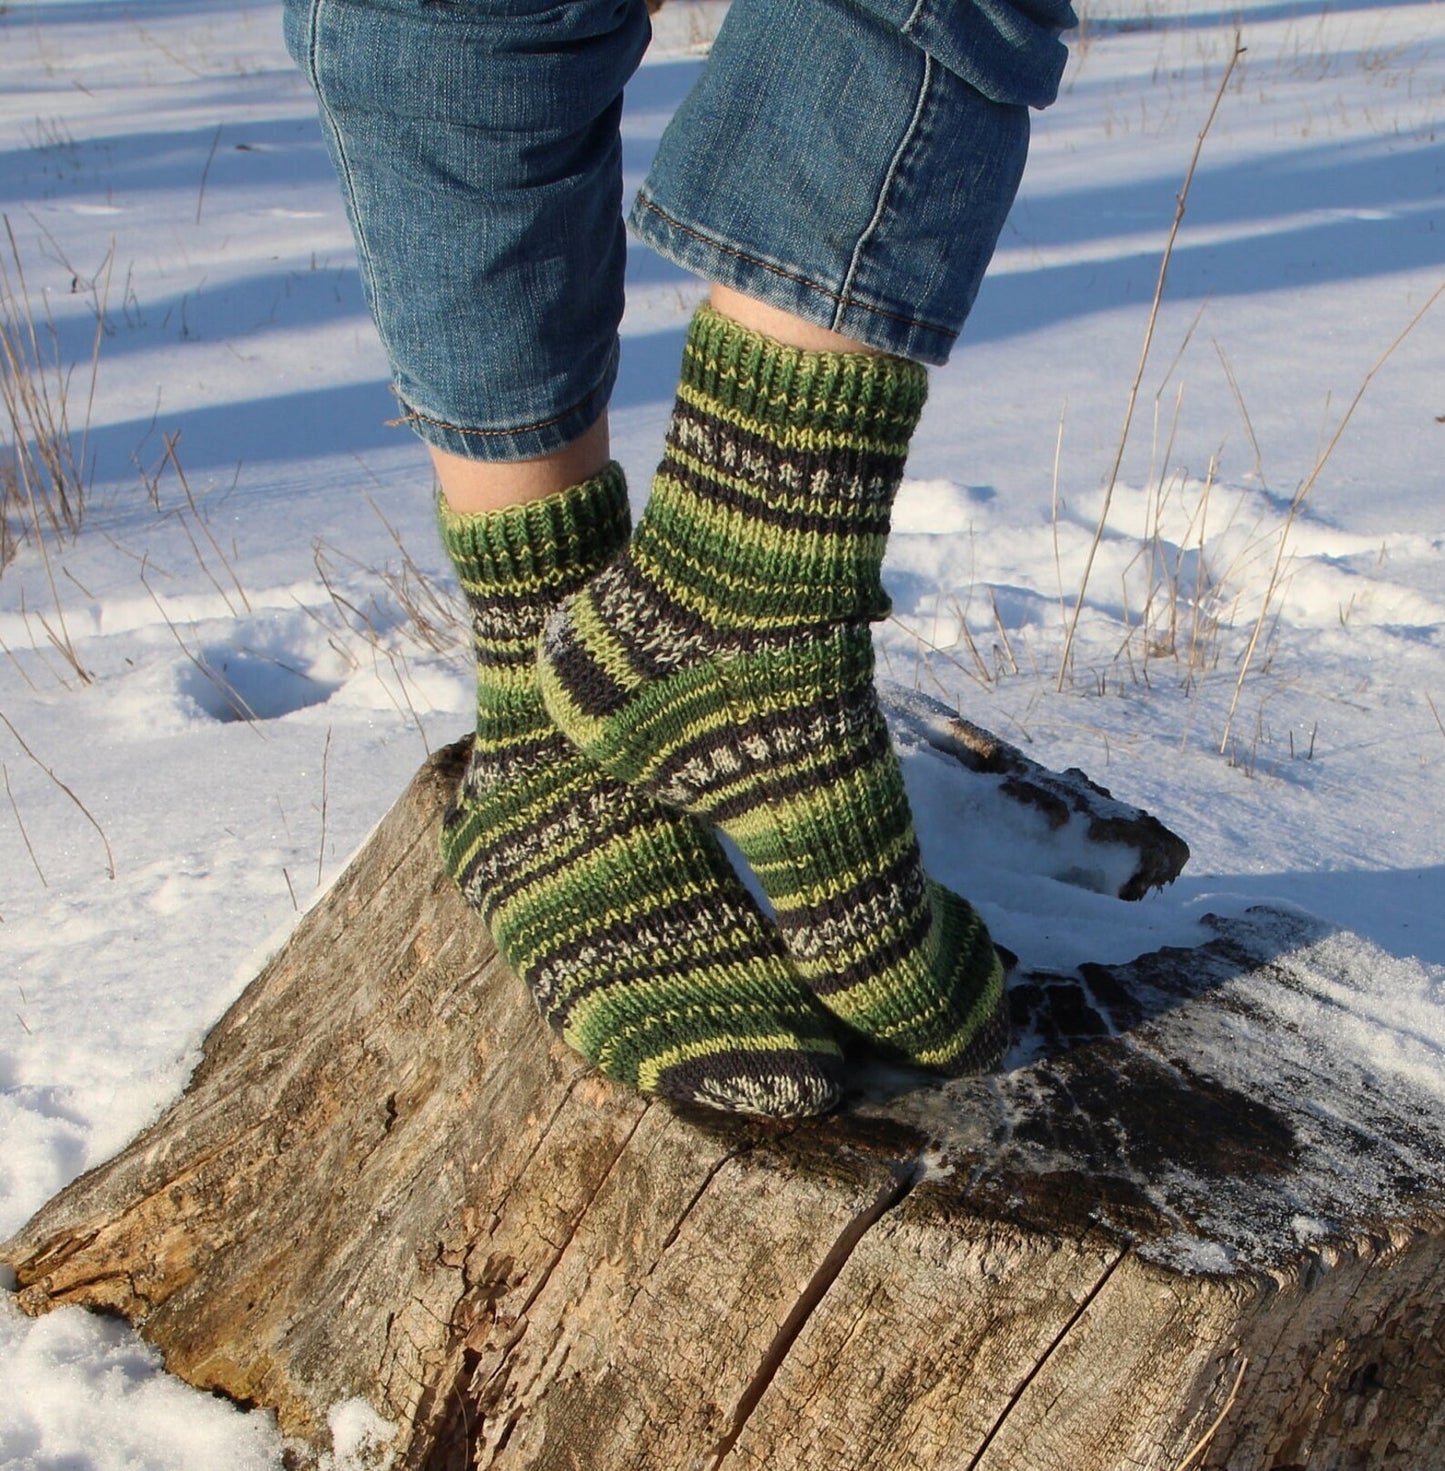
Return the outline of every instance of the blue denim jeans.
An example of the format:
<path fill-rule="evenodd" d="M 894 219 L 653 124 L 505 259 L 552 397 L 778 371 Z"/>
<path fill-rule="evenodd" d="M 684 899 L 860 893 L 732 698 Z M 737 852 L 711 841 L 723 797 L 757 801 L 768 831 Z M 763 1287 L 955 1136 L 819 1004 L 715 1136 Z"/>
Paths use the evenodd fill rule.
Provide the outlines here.
<path fill-rule="evenodd" d="M 285 0 L 287 46 L 312 83 L 355 235 L 364 287 L 391 363 L 403 414 L 426 442 L 473 460 L 533 459 L 573 441 L 603 413 L 616 377 L 625 262 L 619 124 L 623 90 L 651 35 L 644 0 Z M 670 124 L 629 221 L 638 237 L 687 269 L 880 349 L 928 363 L 944 363 L 966 318 L 1017 188 L 1027 151 L 1029 109 L 1053 100 L 1065 58 L 1058 32 L 1074 22 L 1067 0 L 734 0 L 701 78 Z"/>

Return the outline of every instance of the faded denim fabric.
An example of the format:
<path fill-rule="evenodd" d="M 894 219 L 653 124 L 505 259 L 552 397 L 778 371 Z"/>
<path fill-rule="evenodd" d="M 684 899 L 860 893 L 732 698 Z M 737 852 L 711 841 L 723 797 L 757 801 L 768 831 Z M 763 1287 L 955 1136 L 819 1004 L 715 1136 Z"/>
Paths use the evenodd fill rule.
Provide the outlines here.
<path fill-rule="evenodd" d="M 643 0 L 457 0 L 286 0 L 286 43 L 317 91 L 323 127 L 350 214 L 365 291 L 391 363 L 401 410 L 424 440 L 469 459 L 509 460 L 539 457 L 580 436 L 605 409 L 616 375 L 625 252 L 619 123 L 623 88 L 643 55 L 651 31 Z"/>
<path fill-rule="evenodd" d="M 734 0 L 702 76 L 670 124 L 629 220 L 635 233 L 662 254 L 694 272 L 882 350 L 933 364 L 945 363 L 972 305 L 1021 178 L 1028 147 L 1028 103 L 1041 105 L 1054 97 L 1065 53 L 1055 31 L 1020 18 L 1018 43 L 1008 47 L 974 0 Z M 966 63 L 990 96 L 959 74 Z M 993 12 L 1013 9 L 1005 0 L 985 0 Z"/>
<path fill-rule="evenodd" d="M 616 377 L 625 245 L 621 214 L 620 97 L 650 38 L 645 0 L 285 0 L 286 43 L 317 92 L 323 127 L 351 217 L 365 290 L 391 363 L 402 413 L 426 442 L 474 460 L 513 460 L 543 456 L 576 438 L 604 411 Z M 944 363 L 967 315 L 1019 182 L 1028 146 L 1028 109 L 1053 99 L 1064 58 L 1057 31 L 1074 19 L 1065 0 L 735 0 L 700 79 L 672 121 L 629 221 L 639 237 L 685 268 L 882 349 L 929 363 Z"/>
<path fill-rule="evenodd" d="M 861 6 L 905 34 L 942 65 L 995 102 L 1042 108 L 1054 101 L 1068 53 L 1059 35 L 1078 23 L 1069 0 L 857 0 Z"/>

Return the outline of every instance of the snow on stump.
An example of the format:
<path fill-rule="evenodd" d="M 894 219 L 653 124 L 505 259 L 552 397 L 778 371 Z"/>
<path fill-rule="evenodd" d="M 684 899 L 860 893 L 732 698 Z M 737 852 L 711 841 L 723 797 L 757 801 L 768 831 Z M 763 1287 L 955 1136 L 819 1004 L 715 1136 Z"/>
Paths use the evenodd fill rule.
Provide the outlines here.
<path fill-rule="evenodd" d="M 189 1382 L 277 1412 L 298 1468 L 328 1449 L 331 1411 L 389 1422 L 375 1465 L 429 1471 L 476 1467 L 657 1471 L 1101 1471 L 1105 1468 L 1351 1468 L 1430 1465 L 1445 1443 L 1441 1201 L 1445 1139 L 1425 973 L 1308 918 L 1268 910 L 1212 926 L 1198 946 L 1066 976 L 1024 975 L 1012 990 L 1021 1039 L 1002 1075 L 940 1086 L 890 1075 L 835 1118 L 793 1127 L 684 1114 L 606 1083 L 554 1041 L 439 868 L 436 827 L 466 752 L 455 746 L 429 761 L 350 867 L 208 1037 L 203 1061 L 183 1099 L 123 1153 L 67 1188 L 1 1249 L 27 1313 L 75 1303 L 129 1317 Z M 1090 841 L 1135 850 L 1119 889 L 1172 878 L 1184 845 L 1073 774 L 1054 775 L 915 700 L 891 711 L 900 740 L 928 740 L 969 784 L 986 784 L 1060 828 L 1103 822 Z"/>

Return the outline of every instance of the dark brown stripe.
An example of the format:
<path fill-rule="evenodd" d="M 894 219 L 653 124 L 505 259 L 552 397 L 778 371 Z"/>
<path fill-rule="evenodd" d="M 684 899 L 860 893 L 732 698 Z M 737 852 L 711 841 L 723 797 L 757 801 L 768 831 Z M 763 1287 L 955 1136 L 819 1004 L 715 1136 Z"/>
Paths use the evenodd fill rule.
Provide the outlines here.
<path fill-rule="evenodd" d="M 913 961 L 929 936 L 931 925 L 931 911 L 924 905 L 895 939 L 846 966 L 830 970 L 826 975 L 810 980 L 811 987 L 821 999 L 871 982 L 905 961 Z M 890 1005 L 885 1016 L 869 1016 L 881 1024 L 888 1017 L 895 1016 L 901 1021 L 908 1017 L 908 989 L 901 985 L 890 992 Z M 779 929 L 785 938 L 808 929 L 808 917 L 805 911 L 791 921 L 781 916 L 778 921 Z M 921 987 L 930 984 L 928 977 L 913 977 Z M 933 978 L 931 985 L 943 985 L 943 978 Z"/>
<path fill-rule="evenodd" d="M 690 1059 L 668 1068 L 659 1079 L 659 1088 L 666 1096 L 685 1098 L 732 1097 L 739 1092 L 735 1082 L 740 1078 L 755 1079 L 812 1111 L 819 1110 L 832 1100 L 839 1090 L 832 1073 L 842 1074 L 839 1063 L 813 1053 L 815 1064 L 824 1075 L 819 1079 L 800 1077 L 796 1052 L 746 1050 Z"/>
<path fill-rule="evenodd" d="M 718 897 L 706 901 L 684 895 L 632 917 L 591 928 L 576 939 L 539 951 L 529 959 L 528 978 L 539 996 L 547 998 L 561 1024 L 581 999 L 638 982 L 676 981 L 688 966 L 712 969 L 784 960 L 780 942 L 754 915 L 750 917 Z M 555 1001 L 557 980 L 586 953 L 588 975 L 561 1002 Z M 698 986 L 697 1000 L 706 1000 L 706 991 Z M 645 942 L 639 932 L 644 928 L 651 932 Z"/>
<path fill-rule="evenodd" d="M 713 504 L 783 530 L 842 539 L 887 533 L 892 505 L 905 463 L 903 454 L 882 450 L 787 450 L 769 438 L 707 416 L 679 402 L 658 473 L 689 486 Z M 766 475 L 742 488 L 729 482 L 739 478 L 738 463 L 745 459 L 766 466 Z M 810 488 L 819 468 L 826 472 L 828 492 L 820 496 Z M 700 472 L 689 461 L 703 461 L 707 468 Z"/>
<path fill-rule="evenodd" d="M 545 657 L 551 672 L 571 700 L 586 715 L 594 718 L 614 714 L 626 705 L 630 695 L 593 656 L 591 651 L 578 637 L 569 623 L 565 623 L 548 635 L 545 645 Z"/>
<path fill-rule="evenodd" d="M 491 912 L 525 891 L 562 877 L 577 864 L 575 845 L 538 865 L 519 870 L 516 853 L 528 851 L 552 829 L 565 830 L 573 810 L 559 801 L 523 827 L 513 821 L 495 843 L 483 842 L 458 878 L 459 885 L 469 894 L 484 886 Z M 648 815 L 628 789 L 597 773 L 597 787 L 571 825 L 579 841 L 594 849 L 622 838 L 638 839 L 650 830 L 656 833 L 659 847 L 666 843 L 673 818 L 667 814 Z M 460 822 L 452 826 L 459 833 Z M 577 759 L 569 748 L 568 757 Z"/>
<path fill-rule="evenodd" d="M 826 694 L 811 704 L 712 728 L 673 751 L 647 782 L 658 794 L 690 789 L 689 803 L 705 809 L 710 820 L 723 826 L 771 800 L 798 798 L 828 788 L 889 757 L 890 747 L 887 728 L 881 716 L 850 719 L 846 704 L 835 694 Z M 690 763 L 714 771 L 713 758 L 722 751 L 735 755 L 739 770 L 720 774 L 699 786 L 684 775 Z M 816 723 L 825 725 L 824 739 L 839 747 L 829 758 L 809 763 L 802 771 L 775 769 L 784 763 L 790 768 L 809 757 L 820 754 L 820 741 L 804 728 Z M 744 777 L 751 778 L 751 790 L 713 803 L 711 793 L 736 784 Z M 767 763 L 761 764 L 747 752 L 747 744 L 761 742 L 768 751 Z"/>

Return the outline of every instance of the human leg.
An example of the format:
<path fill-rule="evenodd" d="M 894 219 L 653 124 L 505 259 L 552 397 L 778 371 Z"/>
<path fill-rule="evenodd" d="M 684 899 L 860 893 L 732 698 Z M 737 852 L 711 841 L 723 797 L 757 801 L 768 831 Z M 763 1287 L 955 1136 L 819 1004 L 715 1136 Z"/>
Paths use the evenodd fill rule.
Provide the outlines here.
<path fill-rule="evenodd" d="M 622 90 L 645 50 L 648 32 L 644 0 L 584 0 L 549 6 L 514 0 L 285 0 L 286 40 L 316 92 L 323 131 L 352 225 L 362 283 L 392 367 L 400 418 L 430 447 L 478 463 L 543 459 L 585 435 L 602 418 L 615 382 L 625 254 L 618 127 Z"/>
<path fill-rule="evenodd" d="M 433 445 L 428 447 L 433 469 L 447 508 L 459 514 L 478 514 L 498 511 L 514 505 L 545 499 L 601 475 L 610 462 L 609 420 L 605 409 L 594 425 L 575 440 L 542 456 L 521 460 L 481 460 L 462 457 Z"/>
<path fill-rule="evenodd" d="M 627 500 L 618 469 L 606 466 L 606 402 L 615 375 L 622 264 L 617 100 L 646 40 L 643 0 L 587 0 L 543 9 L 514 0 L 419 5 L 410 0 L 288 0 L 287 40 L 317 89 L 326 136 L 350 211 L 367 295 L 391 361 L 404 416 L 435 456 L 446 489 L 441 531 L 469 604 L 478 672 L 478 714 L 471 761 L 443 830 L 446 865 L 554 1026 L 608 1075 L 665 1096 L 776 1116 L 816 1113 L 836 1102 L 839 1053 L 825 1016 L 796 982 L 782 952 L 710 834 L 605 776 L 568 744 L 548 721 L 536 685 L 533 648 L 544 618 L 618 549 L 627 536 Z"/>
<path fill-rule="evenodd" d="M 620 779 L 719 826 L 733 839 L 761 881 L 799 974 L 836 1015 L 888 1055 L 956 1074 L 992 1065 L 1004 1042 L 1002 968 L 975 911 L 925 878 L 898 763 L 875 695 L 869 622 L 888 606 L 879 575 L 889 506 L 924 395 L 924 369 L 891 355 L 812 352 L 783 346 L 708 310 L 693 322 L 665 455 L 649 506 L 626 552 L 570 600 L 548 629 L 541 664 L 542 695 L 571 741 Z"/>
<path fill-rule="evenodd" d="M 620 470 L 614 465 L 593 479 L 557 495 L 478 516 L 441 511 L 441 533 L 470 606 L 478 671 L 478 715 L 472 757 L 442 835 L 445 864 L 563 1039 L 612 1077 L 651 1093 L 736 1111 L 791 1117 L 822 1112 L 836 1101 L 840 1054 L 826 1020 L 796 981 L 777 935 L 767 927 L 709 832 L 605 775 L 557 731 L 542 705 L 535 672 L 535 647 L 546 617 L 614 555 L 628 536 L 628 506 Z"/>
<path fill-rule="evenodd" d="M 929 364 L 945 363 L 968 314 L 1016 190 L 1028 152 L 1028 103 L 1051 96 L 1063 48 L 1049 33 L 1008 55 L 1025 76 L 994 64 L 984 89 L 959 74 L 981 55 L 983 0 L 935 0 L 734 0 L 705 69 L 676 113 L 628 218 L 634 234 L 664 256 L 705 279 L 873 348 Z M 880 11 L 917 12 L 928 44 Z M 1038 30 L 1010 0 L 988 0 L 995 8 L 1013 11 L 1017 29 Z"/>
<path fill-rule="evenodd" d="M 550 626 L 541 660 L 544 698 L 563 731 L 617 776 L 722 826 L 736 841 L 768 892 L 797 967 L 832 1011 L 892 1055 L 959 1073 L 992 1063 L 1005 1040 L 1001 964 L 975 912 L 924 877 L 900 772 L 874 692 L 870 623 L 888 608 L 879 575 L 891 504 L 927 386 L 923 368 L 892 353 L 941 362 L 962 325 L 1018 182 L 1028 137 L 1024 107 L 987 98 L 900 30 L 847 0 L 736 0 L 707 73 L 674 122 L 632 217 L 642 236 L 723 288 L 713 301 L 741 321 L 705 311 L 693 323 L 667 449 L 650 505 L 627 553 L 569 603 Z M 787 187 L 759 189 L 760 155 Z"/>
<path fill-rule="evenodd" d="M 715 283 L 710 290 L 709 303 L 713 310 L 749 329 L 786 346 L 812 351 L 850 352 L 866 354 L 880 351 L 865 343 L 814 323 L 756 297 L 747 295 L 731 287 Z"/>

